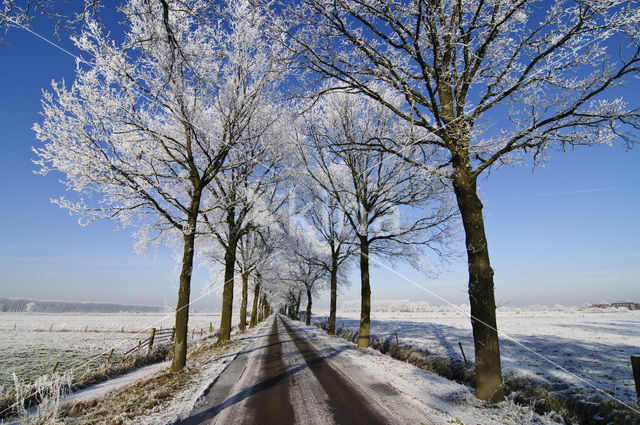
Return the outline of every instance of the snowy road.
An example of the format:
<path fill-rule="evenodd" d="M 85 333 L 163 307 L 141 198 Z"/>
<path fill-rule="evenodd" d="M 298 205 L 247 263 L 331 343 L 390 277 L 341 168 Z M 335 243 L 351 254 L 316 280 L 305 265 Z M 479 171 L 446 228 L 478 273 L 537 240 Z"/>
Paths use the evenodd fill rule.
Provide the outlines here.
<path fill-rule="evenodd" d="M 265 329 L 270 330 L 256 337 L 255 341 L 232 362 L 216 381 L 207 394 L 197 405 L 189 417 L 181 421 L 179 425 L 210 424 L 245 424 L 249 423 L 272 424 L 387 424 L 406 423 L 407 416 L 397 416 L 400 412 L 414 418 L 419 415 L 419 423 L 442 423 L 432 419 L 423 411 L 416 415 L 415 408 L 408 402 L 404 403 L 404 397 L 385 382 L 379 380 L 356 365 L 351 365 L 348 358 L 339 356 L 344 347 L 318 343 L 308 331 L 297 329 L 295 324 L 278 315 L 273 315 Z"/>

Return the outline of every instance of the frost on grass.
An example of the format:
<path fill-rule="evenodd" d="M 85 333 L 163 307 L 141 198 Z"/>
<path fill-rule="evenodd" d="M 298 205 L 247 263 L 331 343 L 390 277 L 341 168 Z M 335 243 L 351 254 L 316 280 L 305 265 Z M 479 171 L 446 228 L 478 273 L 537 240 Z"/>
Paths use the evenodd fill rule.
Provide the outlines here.
<path fill-rule="evenodd" d="M 79 402 L 62 407 L 59 416 L 63 424 L 76 425 L 89 423 L 110 425 L 130 423 L 143 424 L 152 424 L 171 423 L 181 418 L 191 411 L 195 403 L 210 384 L 250 339 L 246 338 L 251 332 L 234 339 L 231 343 L 220 345 L 205 341 L 189 349 L 187 367 L 176 374 L 165 370 L 147 379 L 140 380 L 131 385 L 114 390 L 99 398 Z"/>
<path fill-rule="evenodd" d="M 592 312 L 566 308 L 542 309 L 535 307 L 528 309 L 503 310 L 498 312 L 502 330 L 501 349 L 506 391 L 513 402 L 533 406 L 538 413 L 557 412 L 569 423 L 615 423 L 626 424 L 640 423 L 640 415 L 590 386 L 587 381 L 630 406 L 635 405 L 635 392 L 629 364 L 629 355 L 634 354 L 640 340 L 636 329 L 640 319 L 636 312 Z M 473 362 L 474 357 L 473 344 L 469 320 L 458 310 L 433 308 L 428 311 L 408 313 L 392 312 L 374 312 L 372 320 L 373 347 L 422 368 L 472 386 L 472 365 L 465 366 L 458 344 L 462 343 L 467 359 Z M 357 315 L 344 312 L 338 318 L 339 333 L 352 341 L 358 325 Z"/>

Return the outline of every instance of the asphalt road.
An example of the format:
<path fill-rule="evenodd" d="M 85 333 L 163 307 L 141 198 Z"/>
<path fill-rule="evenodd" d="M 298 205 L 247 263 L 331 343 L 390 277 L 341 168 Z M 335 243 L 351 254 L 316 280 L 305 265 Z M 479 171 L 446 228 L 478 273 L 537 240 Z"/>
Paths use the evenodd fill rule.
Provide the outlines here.
<path fill-rule="evenodd" d="M 270 318 L 264 332 L 229 364 L 195 408 L 189 417 L 179 422 L 178 425 L 212 424 L 313 424 L 393 424 L 405 422 L 396 420 L 391 412 L 381 403 L 376 401 L 394 396 L 385 384 L 373 382 L 366 385 L 356 384 L 350 377 L 349 365 L 337 360 L 340 349 L 314 346 L 313 338 L 291 325 L 288 320 L 276 314 Z"/>

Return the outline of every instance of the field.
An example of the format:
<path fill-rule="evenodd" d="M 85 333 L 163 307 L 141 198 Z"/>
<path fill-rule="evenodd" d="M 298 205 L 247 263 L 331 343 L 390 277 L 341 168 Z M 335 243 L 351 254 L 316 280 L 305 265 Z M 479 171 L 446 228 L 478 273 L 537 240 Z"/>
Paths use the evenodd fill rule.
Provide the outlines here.
<path fill-rule="evenodd" d="M 587 400 L 603 401 L 608 398 L 599 389 L 628 404 L 634 405 L 636 398 L 629 356 L 640 354 L 640 312 L 588 312 L 575 309 L 522 310 L 502 309 L 498 313 L 503 368 L 506 379 L 522 377 L 538 382 L 552 384 L 554 388 L 562 388 Z M 27 382 L 42 374 L 48 373 L 59 359 L 61 371 L 73 369 L 80 374 L 88 357 L 100 353 L 105 353 L 114 348 L 114 353 L 122 353 L 147 337 L 150 327 L 173 327 L 173 317 L 160 314 L 62 314 L 0 313 L 0 384 L 6 389 L 13 384 L 13 372 L 22 382 Z M 474 354 L 470 323 L 464 313 L 450 308 L 434 309 L 429 311 L 408 313 L 380 312 L 372 314 L 372 334 L 395 341 L 396 333 L 400 344 L 409 344 L 426 349 L 437 355 L 461 362 L 460 342 L 468 359 L 473 360 Z M 201 328 L 207 336 L 210 321 L 217 330 L 221 315 L 198 313 L 190 316 L 190 329 L 195 330 L 197 339 Z M 337 326 L 357 329 L 359 313 L 343 312 L 338 314 Z"/>
<path fill-rule="evenodd" d="M 600 390 L 631 406 L 635 406 L 636 394 L 629 356 L 640 354 L 640 312 L 588 312 L 575 309 L 533 311 L 524 309 L 498 311 L 498 327 L 501 334 L 501 348 L 503 371 L 507 379 L 522 377 L 550 384 L 555 388 L 566 388 L 566 391 L 586 400 L 604 401 L 611 398 L 602 394 Z M 395 341 L 397 332 L 399 344 L 411 344 L 450 359 L 462 361 L 460 342 L 468 359 L 474 360 L 474 353 L 470 322 L 462 312 L 447 308 L 438 311 L 407 313 L 372 313 L 372 334 Z M 338 313 L 337 326 L 358 329 L 359 313 Z"/>
<path fill-rule="evenodd" d="M 39 376 L 50 372 L 56 363 L 60 360 L 59 372 L 72 371 L 76 374 L 81 373 L 86 369 L 86 361 L 92 356 L 114 350 L 114 355 L 122 354 L 148 337 L 152 327 L 165 329 L 173 327 L 174 319 L 172 314 L 79 314 L 65 313 L 59 314 L 37 313 L 0 313 L 0 383 L 0 387 L 8 388 L 13 385 L 13 373 L 22 382 L 30 382 Z M 210 322 L 216 331 L 220 321 L 220 313 L 197 313 L 190 315 L 189 329 L 196 332 L 195 338 L 200 338 L 200 330 L 207 336 Z M 235 317 L 234 326 L 239 318 Z"/>

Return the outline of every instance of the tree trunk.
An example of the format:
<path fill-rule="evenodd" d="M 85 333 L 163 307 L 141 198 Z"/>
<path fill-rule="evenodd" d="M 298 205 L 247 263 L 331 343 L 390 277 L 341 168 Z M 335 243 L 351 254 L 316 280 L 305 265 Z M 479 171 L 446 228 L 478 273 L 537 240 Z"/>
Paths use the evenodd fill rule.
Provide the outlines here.
<path fill-rule="evenodd" d="M 183 238 L 184 244 L 183 253 L 182 268 L 179 280 L 178 300 L 176 308 L 175 323 L 174 355 L 171 367 L 171 372 L 176 372 L 182 369 L 186 364 L 188 326 L 190 295 L 190 285 L 193 263 L 196 226 L 200 200 L 200 192 L 196 190 L 191 201 L 188 222 L 189 229 L 184 234 Z"/>
<path fill-rule="evenodd" d="M 294 320 L 298 320 L 299 318 L 299 314 L 301 299 L 302 291 L 299 291 L 296 299 L 295 306 Z"/>
<path fill-rule="evenodd" d="M 312 298 L 312 294 L 310 289 L 306 289 L 307 297 L 307 305 L 306 312 L 305 323 L 308 327 L 311 323 L 311 318 Z"/>
<path fill-rule="evenodd" d="M 369 343 L 370 329 L 370 297 L 371 293 L 370 288 L 369 263 L 369 241 L 367 236 L 360 236 L 360 248 L 361 290 L 361 306 L 360 329 L 357 344 L 360 347 L 368 347 Z"/>
<path fill-rule="evenodd" d="M 239 328 L 243 333 L 246 329 L 247 304 L 248 302 L 248 283 L 249 273 L 244 271 L 241 275 L 242 281 L 242 295 L 240 311 L 240 319 Z"/>
<path fill-rule="evenodd" d="M 258 301 L 260 293 L 260 288 L 259 277 L 257 277 L 253 296 L 252 309 L 250 323 L 249 327 L 251 328 L 256 327 L 257 323 Z"/>
<path fill-rule="evenodd" d="M 476 380 L 476 389 L 475 396 L 479 399 L 494 402 L 504 401 L 504 395 L 502 384 L 499 341 L 496 322 L 493 271 L 490 265 L 488 246 L 486 238 L 482 211 L 483 206 L 477 194 L 476 178 L 468 177 L 468 173 L 457 171 L 453 179 L 454 188 L 465 232 L 469 274 L 469 291 L 476 362 L 475 366 Z"/>
<path fill-rule="evenodd" d="M 261 311 L 262 319 L 260 320 L 264 320 L 267 318 L 268 314 L 268 303 L 266 297 L 266 295 L 263 295 L 262 300 L 262 313 Z"/>
<path fill-rule="evenodd" d="M 337 304 L 337 284 L 338 262 L 338 253 L 332 253 L 332 257 L 330 275 L 330 312 L 328 324 L 328 335 L 334 335 L 335 333 L 336 314 Z"/>
<path fill-rule="evenodd" d="M 218 340 L 217 342 L 220 343 L 230 340 L 233 304 L 233 295 L 234 279 L 236 255 L 236 248 L 237 242 L 231 237 L 225 253 L 225 268 L 223 294 L 222 305 L 221 322 Z"/>

